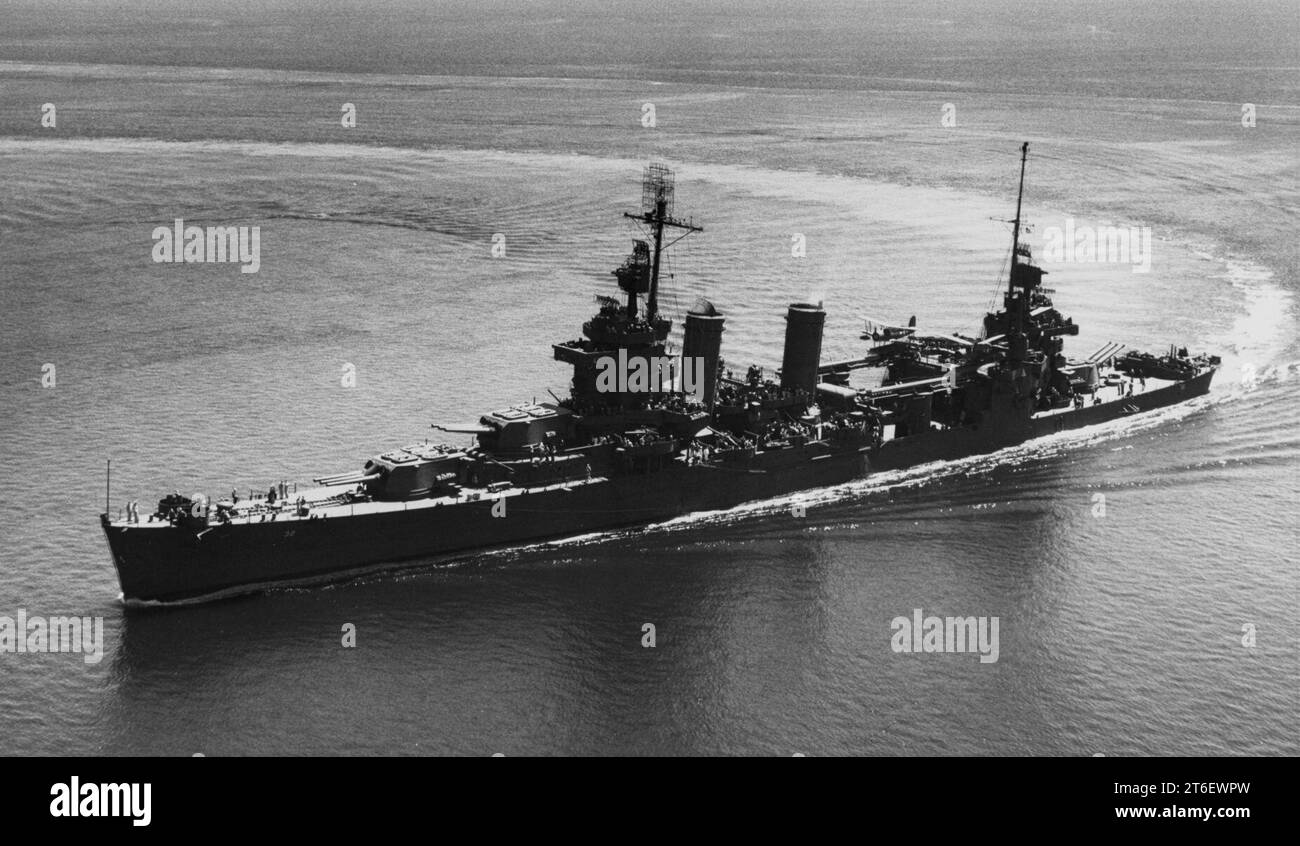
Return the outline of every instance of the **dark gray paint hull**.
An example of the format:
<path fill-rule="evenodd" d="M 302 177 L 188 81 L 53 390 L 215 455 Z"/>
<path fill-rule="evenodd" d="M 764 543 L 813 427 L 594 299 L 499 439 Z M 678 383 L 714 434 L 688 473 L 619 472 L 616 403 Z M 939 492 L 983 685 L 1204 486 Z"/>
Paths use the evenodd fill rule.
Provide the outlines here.
<path fill-rule="evenodd" d="M 1059 431 L 1103 423 L 1138 412 L 1175 404 L 1208 392 L 1213 370 L 1190 380 L 1136 396 L 1007 427 L 935 431 L 891 441 L 874 450 L 829 452 L 822 445 L 760 454 L 748 464 L 721 468 L 677 466 L 647 475 L 621 477 L 562 490 L 538 491 L 506 498 L 506 516 L 493 517 L 491 500 L 348 517 L 215 526 L 198 535 L 186 527 L 117 527 L 100 515 L 127 602 L 170 602 L 217 598 L 278 585 L 342 580 L 369 572 L 424 565 L 448 556 L 661 521 L 698 511 L 718 509 L 798 491 L 843 483 L 873 472 L 986 453 Z"/>

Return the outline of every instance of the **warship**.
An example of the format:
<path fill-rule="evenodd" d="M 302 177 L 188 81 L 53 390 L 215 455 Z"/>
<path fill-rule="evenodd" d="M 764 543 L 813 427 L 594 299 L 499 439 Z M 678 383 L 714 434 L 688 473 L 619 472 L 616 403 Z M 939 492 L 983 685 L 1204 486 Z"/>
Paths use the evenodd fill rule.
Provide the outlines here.
<path fill-rule="evenodd" d="M 612 271 L 619 294 L 596 296 L 598 309 L 575 339 L 553 344 L 553 357 L 573 369 L 570 396 L 494 410 L 469 423 L 433 423 L 434 430 L 472 442 L 463 447 L 423 441 L 376 455 L 355 471 L 317 477 L 311 487 L 279 482 L 263 493 L 212 500 L 202 494 L 165 496 L 143 520 L 136 501 L 111 516 L 111 482 L 101 521 L 127 604 L 199 601 L 290 584 L 332 581 L 525 543 L 638 526 L 850 481 L 870 474 L 996 451 L 1044 435 L 1102 423 L 1206 395 L 1221 360 L 1175 347 L 1161 354 L 1137 353 L 1111 341 L 1083 360 L 1065 357 L 1062 338 L 1079 334 L 1079 326 L 1055 308 L 1021 233 L 1027 142 L 1021 148 L 1010 261 L 1000 308 L 985 315 L 979 337 L 920 333 L 915 326 L 866 321 L 860 357 L 822 362 L 823 304 L 799 302 L 788 306 L 781 367 L 770 374 L 758 365 L 734 372 L 720 355 L 726 316 L 703 298 L 685 313 L 680 352 L 670 353 L 672 322 L 659 311 L 661 260 L 668 246 L 703 229 L 675 215 L 674 174 L 654 163 L 644 171 L 640 211 L 625 214 L 643 230 L 626 261 Z"/>

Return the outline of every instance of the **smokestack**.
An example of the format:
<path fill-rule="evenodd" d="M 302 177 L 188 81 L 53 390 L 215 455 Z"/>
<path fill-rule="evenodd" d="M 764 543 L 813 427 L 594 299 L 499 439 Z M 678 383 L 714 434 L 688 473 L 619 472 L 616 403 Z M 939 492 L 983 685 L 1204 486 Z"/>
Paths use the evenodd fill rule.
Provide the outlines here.
<path fill-rule="evenodd" d="M 700 298 L 686 314 L 685 322 L 681 372 L 685 373 L 690 365 L 686 360 L 699 356 L 703 361 L 703 402 L 709 410 L 713 409 L 716 396 L 716 384 L 721 342 L 725 319 L 708 300 Z"/>
<path fill-rule="evenodd" d="M 820 304 L 796 303 L 790 305 L 788 311 L 781 379 L 781 386 L 802 388 L 810 395 L 814 394 L 817 383 L 825 313 Z"/>

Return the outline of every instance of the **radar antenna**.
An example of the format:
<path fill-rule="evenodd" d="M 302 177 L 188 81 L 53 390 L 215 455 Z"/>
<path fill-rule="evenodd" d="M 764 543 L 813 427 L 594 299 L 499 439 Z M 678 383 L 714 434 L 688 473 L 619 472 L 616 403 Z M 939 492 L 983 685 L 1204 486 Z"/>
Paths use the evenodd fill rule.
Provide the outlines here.
<path fill-rule="evenodd" d="M 650 284 L 647 303 L 647 319 L 653 322 L 658 316 L 658 294 L 662 251 L 665 246 L 663 242 L 663 233 L 665 226 L 685 230 L 683 237 L 693 232 L 701 232 L 702 228 L 673 217 L 674 172 L 662 163 L 652 163 L 644 170 L 642 186 L 642 211 L 638 214 L 624 213 L 625 217 L 645 223 L 651 227 L 653 234 L 653 249 Z"/>

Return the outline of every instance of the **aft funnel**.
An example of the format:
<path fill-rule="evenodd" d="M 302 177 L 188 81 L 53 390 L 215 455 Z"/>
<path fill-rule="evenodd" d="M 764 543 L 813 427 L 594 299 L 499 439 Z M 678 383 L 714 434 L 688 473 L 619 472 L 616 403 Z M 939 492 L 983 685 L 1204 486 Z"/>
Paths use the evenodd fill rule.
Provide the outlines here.
<path fill-rule="evenodd" d="M 781 379 L 781 386 L 800 388 L 813 395 L 817 382 L 824 323 L 826 315 L 820 304 L 796 303 L 790 305 L 788 311 Z"/>

